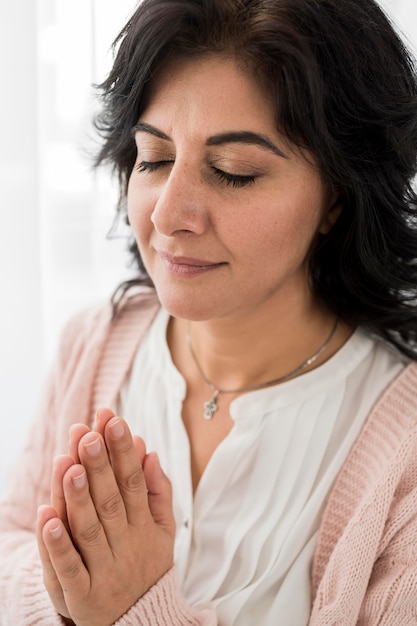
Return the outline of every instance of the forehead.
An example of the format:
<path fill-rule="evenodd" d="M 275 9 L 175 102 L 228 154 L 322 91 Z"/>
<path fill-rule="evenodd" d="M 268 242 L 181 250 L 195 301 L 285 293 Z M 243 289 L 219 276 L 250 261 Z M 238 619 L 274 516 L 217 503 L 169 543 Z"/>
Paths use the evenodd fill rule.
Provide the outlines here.
<path fill-rule="evenodd" d="M 194 58 L 177 57 L 166 64 L 157 72 L 148 87 L 144 108 L 140 119 L 157 125 L 162 123 L 176 126 L 187 125 L 201 128 L 212 125 L 220 126 L 222 130 L 247 127 L 254 131 L 265 132 L 267 127 L 270 132 L 276 132 L 275 113 L 270 94 L 264 90 L 247 69 L 233 57 L 218 55 L 207 55 Z"/>

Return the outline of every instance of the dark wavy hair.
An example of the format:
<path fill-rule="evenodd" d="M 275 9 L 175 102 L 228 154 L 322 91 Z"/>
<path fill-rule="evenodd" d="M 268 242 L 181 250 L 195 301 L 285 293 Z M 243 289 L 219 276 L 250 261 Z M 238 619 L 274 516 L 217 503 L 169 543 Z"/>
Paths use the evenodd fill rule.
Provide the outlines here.
<path fill-rule="evenodd" d="M 372 0 L 143 0 L 114 43 L 115 61 L 107 79 L 100 86 L 102 109 L 95 121 L 103 142 L 95 164 L 110 163 L 119 177 L 122 207 L 125 201 L 128 181 L 136 159 L 136 150 L 131 131 L 143 110 L 148 85 L 153 76 L 166 61 L 181 55 L 192 57 L 212 52 L 237 56 L 272 94 L 275 102 L 277 129 L 296 145 L 310 151 L 315 156 L 326 183 L 339 193 L 344 209 L 328 235 L 320 235 L 311 252 L 310 269 L 313 290 L 332 311 L 350 324 L 363 326 L 388 340 L 413 359 L 417 359 L 417 199 L 413 185 L 417 164 L 417 83 L 415 63 L 381 8 Z M 122 290 L 147 278 L 136 243 L 132 240 L 130 248 L 138 267 L 138 279 L 124 284 Z"/>

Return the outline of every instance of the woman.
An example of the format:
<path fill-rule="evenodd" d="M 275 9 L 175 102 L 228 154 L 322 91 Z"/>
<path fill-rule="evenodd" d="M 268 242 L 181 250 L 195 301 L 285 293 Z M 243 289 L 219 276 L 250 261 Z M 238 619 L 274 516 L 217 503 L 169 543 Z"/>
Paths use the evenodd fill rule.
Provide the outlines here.
<path fill-rule="evenodd" d="M 83 313 L 68 324 L 37 423 L 2 509 L 1 615 L 3 624 L 234 625 L 414 624 L 417 620 L 417 504 L 416 197 L 411 185 L 417 164 L 417 84 L 412 62 L 379 7 L 371 0 L 144 0 L 117 40 L 118 52 L 110 76 L 102 86 L 104 108 L 97 124 L 105 140 L 97 163 L 110 162 L 118 173 L 135 241 L 131 248 L 142 272 L 137 281 L 124 285 L 111 305 Z M 34 539 L 36 506 L 48 501 L 52 474 L 51 501 L 39 508 L 36 529 L 40 560 Z"/>

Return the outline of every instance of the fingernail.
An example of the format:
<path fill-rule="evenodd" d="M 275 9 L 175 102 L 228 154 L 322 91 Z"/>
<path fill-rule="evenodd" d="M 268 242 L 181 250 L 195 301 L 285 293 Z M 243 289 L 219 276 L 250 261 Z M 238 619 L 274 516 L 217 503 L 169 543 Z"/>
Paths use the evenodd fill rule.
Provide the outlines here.
<path fill-rule="evenodd" d="M 62 534 L 62 526 L 59 522 L 55 527 L 50 527 L 49 530 L 50 535 L 55 539 L 58 539 Z"/>
<path fill-rule="evenodd" d="M 85 486 L 86 482 L 86 476 L 85 472 L 83 472 L 79 475 L 71 478 L 73 486 L 79 489 L 80 489 Z"/>
<path fill-rule="evenodd" d="M 113 421 L 113 419 L 109 424 L 109 428 L 112 435 L 115 439 L 121 438 L 123 435 L 125 431 L 124 425 L 122 421 L 118 418 Z"/>
<path fill-rule="evenodd" d="M 100 453 L 101 447 L 101 443 L 99 438 L 85 444 L 84 445 L 86 452 L 91 456 L 96 456 Z"/>

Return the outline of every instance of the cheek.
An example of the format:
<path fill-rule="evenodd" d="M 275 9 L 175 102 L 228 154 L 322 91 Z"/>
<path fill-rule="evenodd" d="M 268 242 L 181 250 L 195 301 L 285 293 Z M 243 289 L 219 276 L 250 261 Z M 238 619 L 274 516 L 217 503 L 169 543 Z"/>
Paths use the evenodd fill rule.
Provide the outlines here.
<path fill-rule="evenodd" d="M 320 208 L 309 198 L 300 197 L 297 202 L 292 201 L 278 204 L 266 212 L 261 210 L 254 214 L 252 220 L 242 228 L 243 224 L 236 228 L 233 235 L 234 241 L 240 241 L 240 250 L 244 250 L 247 262 L 262 258 L 265 269 L 271 267 L 278 271 L 284 270 L 290 272 L 304 265 L 318 232 L 320 224 Z"/>
<path fill-rule="evenodd" d="M 300 197 L 277 203 L 271 204 L 268 211 L 260 209 L 253 215 L 253 219 L 247 226 L 245 230 L 249 240 L 257 241 L 257 245 L 262 249 L 263 245 L 270 247 L 274 245 L 293 252 L 307 250 L 319 229 L 321 221 L 321 212 L 319 204 L 310 198 Z"/>
<path fill-rule="evenodd" d="M 127 213 L 130 225 L 137 241 L 141 239 L 152 226 L 150 219 L 152 211 L 151 203 L 148 198 L 146 192 L 130 182 L 128 187 L 127 196 Z"/>

